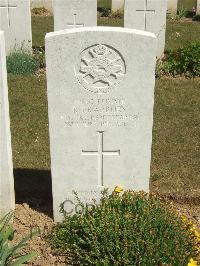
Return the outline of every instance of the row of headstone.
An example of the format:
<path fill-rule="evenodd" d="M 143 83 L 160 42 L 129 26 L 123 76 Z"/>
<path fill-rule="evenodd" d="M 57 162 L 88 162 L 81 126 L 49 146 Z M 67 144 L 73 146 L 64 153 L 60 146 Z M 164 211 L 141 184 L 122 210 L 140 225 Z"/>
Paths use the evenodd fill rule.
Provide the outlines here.
<path fill-rule="evenodd" d="M 53 13 L 54 12 L 53 3 L 57 0 L 31 0 L 31 9 L 36 7 L 37 8 L 43 7 Z M 167 0 L 167 13 L 172 16 L 177 14 L 178 2 L 178 0 Z M 112 0 L 111 3 L 111 8 L 113 12 L 114 12 L 121 9 L 122 11 L 124 8 L 124 6 L 125 0 Z M 196 4 L 197 9 L 196 11 L 198 15 L 200 12 L 200 0 L 197 0 L 197 6 Z"/>
<path fill-rule="evenodd" d="M 34 8 L 38 8 L 43 7 L 52 12 L 53 12 L 53 0 L 31 0 L 31 9 Z M 111 7 L 113 12 L 124 8 L 124 1 L 126 0 L 112 0 L 111 3 Z M 178 0 L 167 0 L 168 12 L 172 14 L 176 14 L 177 10 L 177 4 Z M 198 3 L 199 0 L 197 0 Z"/>
<path fill-rule="evenodd" d="M 25 50 L 31 52 L 32 43 L 31 26 L 30 1 L 18 0 L 0 0 L 0 16 L 1 14 L 0 30 L 4 30 L 6 37 L 6 48 L 7 54 L 14 50 Z M 164 52 L 165 37 L 166 19 L 166 0 L 156 1 L 158 0 L 126 0 L 125 4 L 124 27 L 138 29 L 148 31 L 155 33 L 158 38 L 158 48 L 157 57 L 161 58 Z M 97 1 L 91 0 L 60 0 L 58 1 L 54 1 L 54 30 L 60 30 L 70 28 L 88 26 L 97 26 Z"/>
<path fill-rule="evenodd" d="M 15 203 L 14 196 L 14 185 L 13 174 L 12 155 L 11 143 L 10 124 L 9 115 L 8 92 L 7 80 L 6 61 L 6 57 L 5 44 L 4 33 L 0 30 L 0 219 L 4 215 L 10 210 L 14 210 Z"/>
<path fill-rule="evenodd" d="M 158 39 L 157 52 L 157 58 L 161 58 L 164 54 L 165 42 L 166 18 L 167 4 L 167 0 L 126 0 L 124 10 L 124 27 L 127 28 L 137 29 L 152 32 L 156 35 Z M 70 28 L 82 27 L 87 26 L 97 26 L 97 19 L 96 15 L 97 7 L 97 1 L 91 0 L 84 1 L 82 0 L 77 0 L 75 1 L 69 0 L 54 1 L 54 30 L 60 30 Z"/>
<path fill-rule="evenodd" d="M 177 0 L 160 0 L 112 0 L 112 6 L 114 10 L 124 6 L 124 26 L 126 27 L 145 30 L 155 33 L 158 38 L 158 50 L 157 57 L 160 58 L 163 54 L 164 50 L 166 21 L 166 13 L 167 11 L 172 14 L 177 12 Z M 6 50 L 7 54 L 14 50 L 25 50 L 31 52 L 32 44 L 31 19 L 30 6 L 30 0 L 0 0 L 0 30 L 5 31 L 6 45 Z M 60 0 L 58 1 L 53 1 L 54 9 L 54 29 L 57 30 L 74 27 L 89 26 L 97 26 L 97 0 Z M 52 5 L 52 1 L 44 0 L 34 0 L 31 5 L 36 4 L 40 6 Z M 197 0 L 197 13 L 200 13 L 200 0 Z M 168 3 L 168 7 L 166 7 L 166 2 Z"/>
<path fill-rule="evenodd" d="M 43 7 L 51 12 L 53 12 L 53 1 L 56 1 L 54 0 L 31 0 L 31 9 L 34 8 L 38 8 Z M 177 12 L 178 0 L 167 0 L 168 14 L 176 14 Z M 125 0 L 112 0 L 111 3 L 111 7 L 113 12 L 124 8 L 124 4 Z M 200 0 L 197 0 L 197 13 L 199 13 L 200 11 L 200 6 L 199 2 Z"/>

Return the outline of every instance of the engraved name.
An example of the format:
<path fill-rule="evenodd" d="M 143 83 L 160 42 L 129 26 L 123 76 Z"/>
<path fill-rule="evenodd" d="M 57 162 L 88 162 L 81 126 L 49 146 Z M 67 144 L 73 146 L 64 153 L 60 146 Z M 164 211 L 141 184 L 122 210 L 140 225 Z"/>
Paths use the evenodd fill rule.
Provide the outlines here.
<path fill-rule="evenodd" d="M 64 118 L 66 126 L 70 127 L 74 126 L 79 127 L 79 126 L 83 127 L 98 126 L 103 127 L 101 126 L 112 127 L 112 126 L 123 127 L 129 125 L 129 124 L 137 121 L 139 117 L 139 114 L 134 114 L 130 113 L 129 109 L 124 99 L 116 98 L 91 98 L 87 99 L 78 99 L 74 101 L 71 114 L 65 116 Z"/>

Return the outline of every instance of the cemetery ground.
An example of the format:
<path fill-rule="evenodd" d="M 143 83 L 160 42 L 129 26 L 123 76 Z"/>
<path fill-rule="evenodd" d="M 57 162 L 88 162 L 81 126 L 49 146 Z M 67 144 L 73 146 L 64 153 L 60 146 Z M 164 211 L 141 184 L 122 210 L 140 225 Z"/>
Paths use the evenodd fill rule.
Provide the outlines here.
<path fill-rule="evenodd" d="M 18 239 L 33 227 L 40 227 L 41 233 L 29 242 L 28 250 L 37 250 L 40 257 L 28 265 L 65 265 L 63 256 L 55 256 L 44 238 L 53 225 L 52 214 L 50 160 L 48 128 L 47 99 L 45 69 L 40 69 L 37 74 L 24 76 L 8 74 L 12 141 L 16 197 L 17 202 L 14 223 L 18 233 Z M 158 194 L 173 203 L 178 211 L 185 214 L 200 227 L 200 137 L 199 133 L 200 109 L 200 79 L 162 77 L 156 80 L 153 137 L 151 173 L 151 192 Z M 200 23 L 169 21 L 167 27 L 166 50 L 175 49 L 191 41 L 200 39 Z M 44 33 L 53 30 L 53 21 L 51 16 L 34 16 L 32 20 L 33 26 L 33 47 L 44 47 Z M 124 22 L 119 19 L 100 18 L 98 24 L 121 26 Z"/>

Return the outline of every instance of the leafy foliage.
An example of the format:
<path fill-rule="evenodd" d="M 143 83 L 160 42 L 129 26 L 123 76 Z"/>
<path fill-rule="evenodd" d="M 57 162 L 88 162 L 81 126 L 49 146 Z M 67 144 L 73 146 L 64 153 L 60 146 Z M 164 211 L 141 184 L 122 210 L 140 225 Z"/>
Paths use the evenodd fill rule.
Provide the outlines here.
<path fill-rule="evenodd" d="M 100 206 L 94 206 L 89 209 L 86 205 L 84 214 L 66 217 L 62 223 L 56 225 L 52 232 L 50 239 L 52 246 L 62 253 L 66 253 L 70 250 L 74 254 L 81 265 L 182 265 L 186 265 L 190 258 L 194 258 L 198 254 L 194 237 L 186 227 L 183 222 L 175 213 L 154 197 L 148 197 L 147 194 L 128 191 L 121 195 L 115 192 L 111 195 L 104 194 Z"/>
<path fill-rule="evenodd" d="M 200 14 L 198 14 L 193 17 L 193 21 L 200 21 Z"/>
<path fill-rule="evenodd" d="M 180 75 L 184 75 L 187 77 L 195 77 L 200 76 L 200 43 L 199 41 L 197 42 L 193 42 L 189 44 L 183 48 L 181 48 L 175 51 L 170 51 L 167 55 L 165 60 L 156 68 L 163 73 L 161 74 L 163 74 L 175 76 Z"/>
<path fill-rule="evenodd" d="M 3 266 L 18 266 L 22 265 L 30 260 L 37 255 L 36 254 L 35 252 L 25 255 L 21 255 L 21 253 L 20 253 L 25 246 L 26 248 L 26 242 L 31 238 L 33 234 L 32 233 L 29 235 L 23 238 L 18 244 L 12 246 L 8 243 L 13 240 L 15 231 L 10 223 L 11 219 L 12 219 L 13 215 L 12 213 L 8 213 L 7 215 L 3 217 L 0 221 L 0 265 Z"/>
<path fill-rule="evenodd" d="M 100 17 L 108 17 L 110 15 L 111 11 L 109 8 L 103 7 L 98 7 L 97 9 L 100 14 Z"/>
<path fill-rule="evenodd" d="M 11 53 L 7 58 L 7 69 L 8 73 L 10 73 L 18 75 L 25 75 L 34 74 L 38 69 L 39 65 L 36 59 L 30 54 L 23 51 L 18 51 Z"/>
<path fill-rule="evenodd" d="M 185 17 L 186 17 L 187 13 L 187 8 L 186 8 L 183 6 L 182 6 L 178 9 L 176 19 L 179 20 L 180 20 Z"/>

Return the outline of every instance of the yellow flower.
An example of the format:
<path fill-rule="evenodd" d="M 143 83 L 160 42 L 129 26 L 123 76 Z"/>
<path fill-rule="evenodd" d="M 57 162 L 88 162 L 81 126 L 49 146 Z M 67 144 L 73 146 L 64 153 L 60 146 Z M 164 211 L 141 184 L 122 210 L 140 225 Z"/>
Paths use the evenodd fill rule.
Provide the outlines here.
<path fill-rule="evenodd" d="M 123 190 L 121 187 L 117 186 L 116 185 L 114 192 L 119 193 L 121 193 Z"/>
<path fill-rule="evenodd" d="M 183 222 L 186 222 L 187 221 L 187 217 L 183 215 L 182 214 L 181 218 Z"/>
<path fill-rule="evenodd" d="M 188 264 L 188 266 L 198 266 L 197 263 L 197 261 L 196 261 L 191 258 Z"/>
<path fill-rule="evenodd" d="M 195 230 L 194 233 L 196 237 L 200 240 L 200 235 L 199 231 Z"/>

